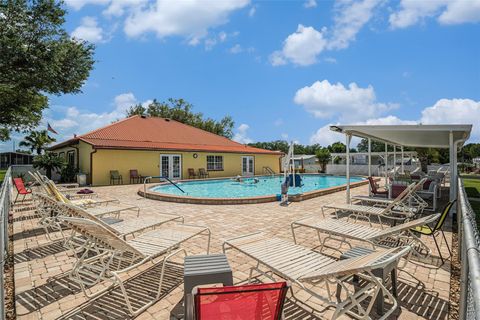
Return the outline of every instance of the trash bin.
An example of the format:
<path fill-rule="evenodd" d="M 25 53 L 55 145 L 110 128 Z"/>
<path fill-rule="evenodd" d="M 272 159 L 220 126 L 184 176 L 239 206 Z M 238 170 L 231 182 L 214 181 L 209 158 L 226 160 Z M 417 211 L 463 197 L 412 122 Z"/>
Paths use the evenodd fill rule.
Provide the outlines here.
<path fill-rule="evenodd" d="M 86 174 L 82 173 L 77 173 L 76 178 L 77 182 L 79 185 L 80 186 L 84 186 L 88 183 L 87 182 Z"/>

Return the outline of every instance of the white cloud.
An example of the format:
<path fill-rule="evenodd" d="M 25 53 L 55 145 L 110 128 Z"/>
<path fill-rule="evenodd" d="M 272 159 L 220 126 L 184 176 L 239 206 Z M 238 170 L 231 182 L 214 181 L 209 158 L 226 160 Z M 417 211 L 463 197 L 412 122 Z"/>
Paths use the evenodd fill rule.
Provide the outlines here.
<path fill-rule="evenodd" d="M 348 47 L 350 43 L 355 40 L 357 34 L 361 29 L 372 17 L 373 11 L 383 0 L 364 0 L 362 1 L 336 1 L 335 8 L 336 14 L 334 18 L 335 23 L 333 27 L 333 32 L 328 44 L 328 49 L 344 49 Z"/>
<path fill-rule="evenodd" d="M 288 140 L 289 136 L 287 133 L 283 133 L 282 132 L 281 137 L 283 140 Z"/>
<path fill-rule="evenodd" d="M 327 43 L 322 32 L 318 31 L 312 27 L 306 27 L 300 24 L 299 24 L 296 32 L 288 36 L 284 43 L 281 51 L 275 51 L 270 57 L 270 61 L 272 65 L 276 66 L 285 64 L 288 61 L 298 65 L 304 66 L 314 64 L 316 60 L 317 55 L 321 53 L 326 47 Z"/>
<path fill-rule="evenodd" d="M 443 24 L 454 24 L 471 23 L 480 22 L 480 0 L 471 0 L 467 1 L 463 0 L 455 0 L 450 2 L 447 7 L 438 18 L 438 21 Z"/>
<path fill-rule="evenodd" d="M 469 99 L 439 99 L 433 106 L 426 108 L 422 111 L 421 123 L 426 124 L 474 124 L 473 128 L 472 137 L 477 140 L 480 139 L 480 101 L 476 101 Z"/>
<path fill-rule="evenodd" d="M 97 19 L 94 17 L 87 16 L 82 19 L 81 25 L 76 28 L 72 33 L 71 36 L 74 38 L 88 41 L 93 43 L 97 43 L 106 41 L 103 29 L 100 27 L 98 25 Z"/>
<path fill-rule="evenodd" d="M 327 57 L 323 60 L 326 60 L 324 61 L 332 64 L 336 64 L 337 62 L 337 60 L 335 58 L 331 57 Z"/>
<path fill-rule="evenodd" d="M 405 28 L 422 22 L 427 18 L 431 18 L 436 17 L 438 22 L 442 24 L 456 24 L 476 22 L 480 22 L 480 0 L 432 0 L 428 1 L 406 0 L 401 0 L 399 10 L 391 14 L 389 18 L 390 25 L 393 29 L 400 28 Z"/>
<path fill-rule="evenodd" d="M 125 14 L 127 11 L 139 9 L 145 5 L 148 1 L 149 0 L 110 0 L 109 3 L 108 7 L 103 11 L 103 14 L 108 17 L 114 16 L 115 17 L 119 17 Z"/>
<path fill-rule="evenodd" d="M 253 142 L 253 140 L 248 137 L 247 132 L 249 129 L 250 128 L 249 125 L 245 124 L 240 124 L 236 131 L 236 132 L 232 140 L 243 144 L 247 144 Z"/>
<path fill-rule="evenodd" d="M 190 39 L 189 43 L 194 44 L 207 35 L 209 29 L 223 24 L 228 21 L 228 16 L 234 11 L 245 7 L 249 4 L 249 0 L 208 1 L 192 0 L 175 1 L 161 0 L 157 0 L 156 2 L 147 6 L 132 11 L 125 21 L 124 31 L 130 37 L 139 37 L 146 33 L 151 32 L 155 33 L 160 39 L 169 36 L 184 36 Z"/>
<path fill-rule="evenodd" d="M 319 31 L 312 27 L 306 27 L 299 25 L 296 32 L 288 36 L 284 42 L 282 50 L 273 52 L 270 57 L 270 61 L 273 66 L 283 65 L 289 62 L 299 65 L 304 66 L 313 64 L 317 62 L 317 56 L 326 50 L 335 50 L 347 48 L 351 42 L 355 40 L 357 34 L 361 29 L 371 18 L 374 10 L 383 0 L 366 0 L 358 1 L 344 0 L 336 2 L 335 7 L 334 24 L 331 31 L 324 27 Z"/>
<path fill-rule="evenodd" d="M 121 112 L 125 113 L 130 107 L 134 105 L 138 102 L 133 93 L 129 92 L 130 93 L 125 93 L 118 95 L 114 98 L 115 112 Z"/>
<path fill-rule="evenodd" d="M 63 107 L 53 106 L 55 113 L 55 118 L 50 111 L 44 115 L 44 119 L 42 122 L 42 127 L 45 127 L 47 122 L 51 124 L 53 128 L 59 132 L 59 135 L 54 137 L 58 140 L 56 141 L 61 141 L 72 138 L 74 133 L 77 134 L 83 134 L 111 123 L 117 120 L 125 118 L 127 109 L 133 105 L 139 103 L 133 93 L 130 92 L 117 95 L 113 100 L 111 106 L 111 110 L 99 113 L 83 110 L 73 106 L 67 108 Z M 142 103 L 143 106 L 147 106 L 153 100 L 148 100 Z"/>
<path fill-rule="evenodd" d="M 111 1 L 109 0 L 65 0 L 65 3 L 69 6 L 73 8 L 75 10 L 79 10 L 85 6 L 86 5 L 92 4 L 93 5 L 105 5 L 109 3 Z"/>
<path fill-rule="evenodd" d="M 392 115 L 378 118 L 373 118 L 362 121 L 355 121 L 341 124 L 374 125 L 412 125 L 421 123 L 424 124 L 473 124 L 471 136 L 471 140 L 476 141 L 480 140 L 480 124 L 478 119 L 480 119 L 480 101 L 476 101 L 469 99 L 439 99 L 433 106 L 423 109 L 419 120 L 405 120 Z M 339 140 L 343 142 L 344 135 L 329 130 L 329 126 L 333 124 L 329 124 L 317 130 L 310 138 L 310 143 L 318 143 L 325 146 Z"/>
<path fill-rule="evenodd" d="M 357 121 L 377 117 L 387 111 L 396 107 L 396 104 L 382 103 L 377 102 L 374 90 L 372 86 L 364 88 L 359 87 L 356 83 L 351 83 L 346 87 L 340 83 L 332 84 L 327 80 L 317 81 L 310 86 L 299 89 L 296 93 L 294 99 L 295 103 L 303 106 L 306 111 L 311 113 L 318 118 L 331 118 L 338 115 L 340 121 Z"/>
<path fill-rule="evenodd" d="M 229 52 L 233 54 L 238 54 L 242 52 L 243 52 L 243 48 L 239 44 L 235 44 L 234 46 L 229 49 Z"/>
<path fill-rule="evenodd" d="M 248 14 L 249 17 L 253 17 L 256 13 L 256 6 L 252 6 L 249 11 Z"/>
<path fill-rule="evenodd" d="M 229 35 L 226 32 L 222 31 L 212 37 L 205 39 L 204 43 L 205 45 L 205 50 L 210 51 L 208 50 L 212 50 L 214 46 L 218 43 L 221 43 L 226 41 Z"/>
<path fill-rule="evenodd" d="M 304 3 L 304 7 L 307 8 L 312 8 L 317 7 L 317 3 L 316 0 L 306 0 Z"/>

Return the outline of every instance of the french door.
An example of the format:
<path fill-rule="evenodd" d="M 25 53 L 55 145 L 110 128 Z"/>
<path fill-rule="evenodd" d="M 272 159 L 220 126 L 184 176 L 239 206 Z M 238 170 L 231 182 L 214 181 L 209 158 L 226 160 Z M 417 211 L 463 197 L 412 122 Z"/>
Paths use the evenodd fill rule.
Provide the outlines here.
<path fill-rule="evenodd" d="M 181 155 L 169 154 L 163 154 L 161 155 L 160 156 L 160 175 L 164 177 L 166 177 L 170 179 L 181 179 L 182 175 L 181 160 Z"/>
<path fill-rule="evenodd" d="M 252 156 L 242 156 L 242 176 L 253 176 L 255 171 L 254 166 L 254 157 Z"/>

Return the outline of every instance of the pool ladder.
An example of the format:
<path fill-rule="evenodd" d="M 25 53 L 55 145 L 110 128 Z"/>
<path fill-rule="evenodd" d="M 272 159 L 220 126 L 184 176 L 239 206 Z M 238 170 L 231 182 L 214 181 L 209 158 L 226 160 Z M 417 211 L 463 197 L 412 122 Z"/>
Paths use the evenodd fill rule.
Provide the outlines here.
<path fill-rule="evenodd" d="M 183 193 L 185 193 L 185 191 L 181 188 L 174 182 L 169 179 L 168 177 L 162 176 L 149 176 L 144 179 L 144 197 L 147 198 L 146 187 L 147 181 L 148 181 L 154 178 L 163 179 L 167 181 L 171 184 L 175 186 L 177 188 Z"/>
<path fill-rule="evenodd" d="M 270 174 L 271 176 L 275 176 L 276 174 L 270 167 L 266 166 L 265 165 L 262 169 L 262 174 Z"/>

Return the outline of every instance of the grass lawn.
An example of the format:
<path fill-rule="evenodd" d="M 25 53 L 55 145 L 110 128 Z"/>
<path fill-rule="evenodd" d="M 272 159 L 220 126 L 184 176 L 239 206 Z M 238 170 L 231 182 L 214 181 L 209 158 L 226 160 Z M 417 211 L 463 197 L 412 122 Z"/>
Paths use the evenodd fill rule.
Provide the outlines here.
<path fill-rule="evenodd" d="M 480 198 L 480 179 L 463 179 L 464 186 L 468 197 Z"/>
<path fill-rule="evenodd" d="M 4 178 L 6 171 L 7 170 L 0 170 L 0 182 L 2 182 Z"/>
<path fill-rule="evenodd" d="M 466 193 L 469 198 L 480 198 L 480 179 L 463 179 L 463 181 Z M 475 201 L 471 200 L 470 203 L 472 207 L 473 210 L 475 211 L 476 215 L 477 226 L 480 228 L 480 201 Z"/>

